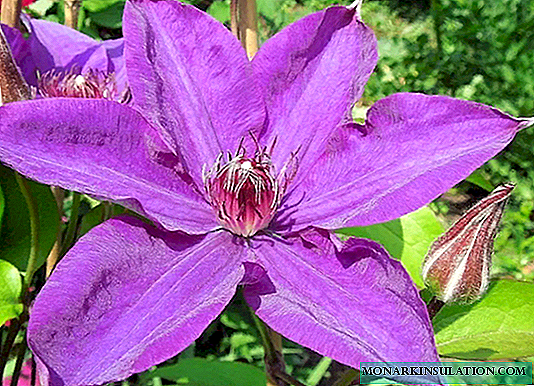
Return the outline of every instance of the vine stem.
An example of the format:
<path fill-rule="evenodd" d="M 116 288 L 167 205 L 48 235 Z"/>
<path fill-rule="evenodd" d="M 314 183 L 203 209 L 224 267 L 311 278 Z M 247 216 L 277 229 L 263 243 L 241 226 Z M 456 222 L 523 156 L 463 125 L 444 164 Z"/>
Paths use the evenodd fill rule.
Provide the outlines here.
<path fill-rule="evenodd" d="M 32 194 L 27 180 L 21 176 L 18 172 L 15 172 L 15 176 L 20 189 L 25 199 L 29 212 L 31 235 L 30 253 L 27 266 L 22 289 L 23 302 L 27 308 L 26 302 L 24 298 L 27 294 L 28 289 L 30 288 L 33 276 L 37 268 L 37 262 L 39 250 L 39 238 L 40 224 L 37 204 Z"/>
<path fill-rule="evenodd" d="M 246 52 L 249 59 L 252 59 L 258 50 L 258 34 L 257 11 L 256 0 L 231 0 L 231 25 L 233 34 L 239 39 Z"/>
<path fill-rule="evenodd" d="M 65 25 L 73 29 L 77 29 L 78 27 L 79 12 L 81 7 L 82 0 L 64 0 Z"/>
<path fill-rule="evenodd" d="M 0 19 L 2 23 L 6 24 L 11 27 L 15 28 L 19 27 L 20 18 L 20 14 L 22 7 L 22 0 L 3 0 L 2 2 Z"/>

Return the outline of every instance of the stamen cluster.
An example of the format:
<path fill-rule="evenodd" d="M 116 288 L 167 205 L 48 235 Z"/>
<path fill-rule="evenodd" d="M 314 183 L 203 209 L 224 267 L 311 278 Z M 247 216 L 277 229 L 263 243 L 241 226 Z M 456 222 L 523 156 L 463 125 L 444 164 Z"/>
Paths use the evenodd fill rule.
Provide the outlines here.
<path fill-rule="evenodd" d="M 118 92 L 114 74 L 92 69 L 82 75 L 78 69 L 73 69 L 66 71 L 52 70 L 40 76 L 39 83 L 39 92 L 44 97 L 59 97 L 82 98 L 103 99 L 114 100 L 117 98 Z"/>
<path fill-rule="evenodd" d="M 239 149 L 235 156 L 228 154 L 227 162 L 223 162 L 224 155 L 220 154 L 214 165 L 204 176 L 204 182 L 206 191 L 211 204 L 217 212 L 218 218 L 223 226 L 238 235 L 246 237 L 252 236 L 269 225 L 280 203 L 285 185 L 273 177 L 272 172 L 273 167 L 270 158 L 265 151 L 257 151 L 254 157 L 247 157 L 244 151 L 239 155 Z"/>

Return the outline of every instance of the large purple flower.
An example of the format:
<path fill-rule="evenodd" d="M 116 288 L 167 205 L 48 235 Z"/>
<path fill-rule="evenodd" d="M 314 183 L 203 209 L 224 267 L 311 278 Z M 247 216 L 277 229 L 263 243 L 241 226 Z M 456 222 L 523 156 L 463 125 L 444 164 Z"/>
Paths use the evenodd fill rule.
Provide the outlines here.
<path fill-rule="evenodd" d="M 156 227 L 128 217 L 114 218 L 93 229 L 72 248 L 43 288 L 32 310 L 27 339 L 52 385 L 93 385 L 121 379 L 169 358 L 192 343 L 229 302 L 239 284 L 243 285 L 245 298 L 261 319 L 286 337 L 351 366 L 359 367 L 360 361 L 434 361 L 438 359 L 426 309 L 406 271 L 376 243 L 362 238 L 341 242 L 329 231 L 338 227 L 365 225 L 396 218 L 429 202 L 503 149 L 526 123 L 485 105 L 448 98 L 404 93 L 384 98 L 372 107 L 363 126 L 351 122 L 351 105 L 359 98 L 377 60 L 375 37 L 354 8 L 334 7 L 309 16 L 288 27 L 267 42 L 250 63 L 238 41 L 221 24 L 192 7 L 172 1 L 135 0 L 126 4 L 124 23 L 126 70 L 134 101 L 129 106 L 106 100 L 57 98 L 12 103 L 0 108 L 0 159 L 31 178 L 118 202 L 152 219 Z"/>
<path fill-rule="evenodd" d="M 124 62 L 124 40 L 120 39 L 101 41 L 97 41 L 71 28 L 52 22 L 32 19 L 26 15 L 22 17 L 30 33 L 28 40 L 24 39 L 21 32 L 2 24 L 2 28 L 10 45 L 15 59 L 24 77 L 29 84 L 39 89 L 38 96 L 78 96 L 98 86 L 98 91 L 107 89 L 117 96 L 126 89 L 126 76 Z"/>

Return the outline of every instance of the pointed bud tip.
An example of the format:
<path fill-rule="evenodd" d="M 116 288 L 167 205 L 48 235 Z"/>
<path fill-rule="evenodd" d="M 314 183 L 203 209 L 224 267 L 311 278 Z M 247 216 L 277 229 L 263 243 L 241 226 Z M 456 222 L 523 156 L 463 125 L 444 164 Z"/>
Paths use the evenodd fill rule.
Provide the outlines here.
<path fill-rule="evenodd" d="M 433 243 L 425 259 L 422 270 L 423 278 L 428 285 L 436 294 L 437 298 L 445 302 L 470 302 L 474 301 L 484 294 L 488 286 L 494 240 L 508 199 L 516 184 L 507 183 L 496 188 L 485 198 L 481 200 L 464 214 L 453 226 Z"/>

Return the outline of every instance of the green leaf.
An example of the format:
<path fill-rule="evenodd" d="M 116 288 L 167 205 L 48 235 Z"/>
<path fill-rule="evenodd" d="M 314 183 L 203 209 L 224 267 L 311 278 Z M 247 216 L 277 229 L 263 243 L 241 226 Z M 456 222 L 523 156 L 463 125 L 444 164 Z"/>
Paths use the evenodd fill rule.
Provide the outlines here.
<path fill-rule="evenodd" d="M 424 283 L 421 277 L 421 266 L 425 256 L 432 242 L 444 232 L 443 228 L 431 210 L 427 207 L 423 207 L 398 219 L 383 223 L 364 227 L 345 228 L 338 230 L 340 234 L 371 239 L 376 241 L 384 246 L 391 256 L 401 261 L 415 283 L 420 288 L 424 288 Z"/>
<path fill-rule="evenodd" d="M 122 16 L 124 11 L 125 1 L 119 1 L 113 3 L 108 7 L 97 12 L 92 13 L 88 15 L 94 23 L 102 27 L 113 29 L 117 29 L 121 28 L 122 24 Z"/>
<path fill-rule="evenodd" d="M 230 22 L 230 5 L 228 1 L 216 1 L 208 8 L 207 12 L 213 17 L 222 23 Z"/>
<path fill-rule="evenodd" d="M 106 9 L 119 2 L 124 2 L 124 0 L 84 0 L 82 3 L 82 7 L 86 10 L 90 12 L 100 12 L 105 10 Z"/>
<path fill-rule="evenodd" d="M 23 305 L 20 303 L 20 299 L 22 283 L 21 277 L 18 269 L 8 262 L 0 259 L 0 325 L 2 325 L 9 320 L 17 317 L 23 312 Z"/>
<path fill-rule="evenodd" d="M 479 169 L 473 172 L 470 176 L 466 178 L 466 181 L 470 182 L 489 192 L 491 192 L 494 188 L 492 185 Z"/>
<path fill-rule="evenodd" d="M 29 5 L 28 7 L 31 11 L 35 13 L 41 17 L 45 16 L 48 10 L 52 8 L 52 7 L 55 3 L 55 0 L 37 0 L 37 1 Z"/>
<path fill-rule="evenodd" d="M 211 361 L 201 358 L 182 359 L 175 365 L 163 367 L 147 374 L 147 376 L 154 377 L 159 377 L 167 380 L 176 382 L 181 385 L 198 386 L 265 386 L 266 381 L 264 373 L 259 369 L 251 365 L 238 362 L 225 362 Z"/>
<path fill-rule="evenodd" d="M 0 186 L 4 193 L 5 205 L 3 219 L 0 230 L 0 258 L 8 261 L 21 271 L 25 271 L 30 251 L 30 245 L 31 239 L 29 214 L 26 202 L 15 179 L 14 172 L 6 167 L 0 165 Z M 40 228 L 39 241 L 40 247 L 38 253 L 37 267 L 41 266 L 45 261 L 56 239 L 59 226 L 59 216 L 56 202 L 49 187 L 29 180 L 30 191 L 37 202 L 39 214 Z"/>
<path fill-rule="evenodd" d="M 101 223 L 105 220 L 105 204 L 101 203 L 91 209 L 88 213 L 84 215 L 78 231 L 78 237 L 80 237 L 87 233 L 90 230 Z M 126 213 L 126 209 L 120 205 L 112 204 L 110 216 L 111 217 Z"/>
<path fill-rule="evenodd" d="M 508 280 L 502 280 L 493 283 L 484 297 L 478 302 L 468 305 L 453 305 L 444 307 L 438 314 L 433 321 L 437 346 L 440 355 L 455 358 L 473 360 L 493 360 L 519 358 L 534 355 L 534 283 L 520 282 Z"/>

